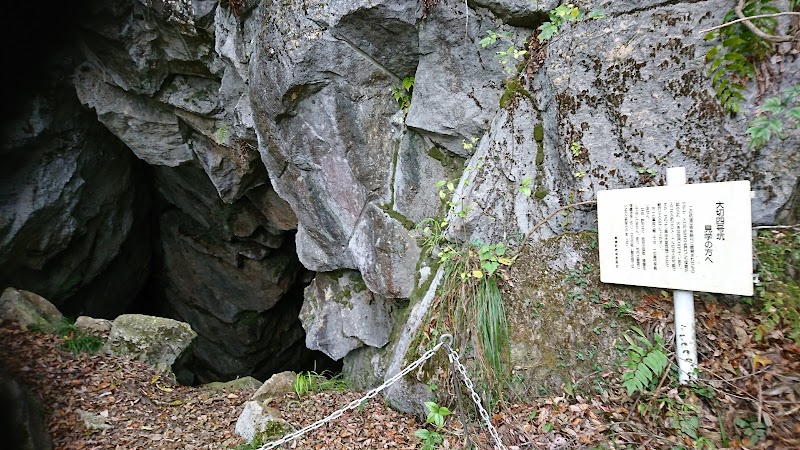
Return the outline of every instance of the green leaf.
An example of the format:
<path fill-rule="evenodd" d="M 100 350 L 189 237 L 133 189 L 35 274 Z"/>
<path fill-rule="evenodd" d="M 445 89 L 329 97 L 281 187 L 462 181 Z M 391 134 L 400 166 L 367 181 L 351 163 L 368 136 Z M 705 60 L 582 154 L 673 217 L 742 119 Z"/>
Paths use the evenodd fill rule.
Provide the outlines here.
<path fill-rule="evenodd" d="M 596 20 L 605 18 L 606 17 L 604 13 L 604 8 L 593 8 L 588 14 L 588 19 Z"/>
<path fill-rule="evenodd" d="M 486 48 L 487 46 L 495 44 L 499 35 L 491 30 L 487 30 L 487 32 L 488 36 L 482 39 L 481 38 L 480 44 L 482 48 Z"/>
<path fill-rule="evenodd" d="M 784 91 L 785 93 L 793 98 L 796 97 L 800 97 L 800 84 L 795 84 Z"/>
<path fill-rule="evenodd" d="M 722 41 L 722 45 L 725 47 L 730 48 L 734 48 L 742 46 L 745 42 L 741 37 L 735 36 Z"/>
<path fill-rule="evenodd" d="M 778 97 L 771 97 L 766 99 L 764 103 L 758 108 L 759 111 L 764 112 L 768 112 L 772 114 L 780 114 L 785 108 L 785 106 Z"/>
<path fill-rule="evenodd" d="M 481 266 L 487 273 L 487 275 L 491 276 L 496 270 L 499 266 L 499 263 L 492 261 L 489 261 L 482 263 Z"/>
<path fill-rule="evenodd" d="M 546 22 L 538 28 L 541 31 L 537 37 L 540 43 L 542 43 L 550 39 L 555 35 L 558 34 L 558 28 L 551 22 Z"/>
<path fill-rule="evenodd" d="M 412 76 L 408 77 L 407 77 L 402 80 L 402 85 L 405 90 L 410 91 L 414 84 L 415 78 Z"/>
<path fill-rule="evenodd" d="M 719 51 L 721 47 L 722 46 L 717 45 L 717 46 L 712 47 L 706 55 L 706 62 L 710 61 L 711 60 L 716 56 Z"/>
<path fill-rule="evenodd" d="M 414 435 L 419 438 L 423 440 L 427 440 L 430 436 L 431 431 L 424 429 L 420 429 L 416 431 L 415 431 Z"/>

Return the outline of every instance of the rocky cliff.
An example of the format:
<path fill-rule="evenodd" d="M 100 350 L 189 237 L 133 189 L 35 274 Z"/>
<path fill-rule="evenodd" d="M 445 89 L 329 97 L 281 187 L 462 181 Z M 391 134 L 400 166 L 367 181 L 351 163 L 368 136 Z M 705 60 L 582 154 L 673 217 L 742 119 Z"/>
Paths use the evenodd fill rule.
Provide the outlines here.
<path fill-rule="evenodd" d="M 406 357 L 435 268 L 410 231 L 421 220 L 446 214 L 435 183 L 452 179 L 463 212 L 449 218 L 451 239 L 512 242 L 561 205 L 593 199 L 597 190 L 662 184 L 665 166 L 685 166 L 691 182 L 751 179 L 755 193 L 753 216 L 757 224 L 796 219 L 800 162 L 796 131 L 756 152 L 746 146 L 746 127 L 757 100 L 752 94 L 740 115 L 726 113 L 715 98 L 704 60 L 709 45 L 699 30 L 719 24 L 730 5 L 728 1 L 574 2 L 583 9 L 605 5 L 606 18 L 568 25 L 550 43 L 539 47 L 531 37 L 557 2 L 516 0 L 419 2 L 390 0 L 298 0 L 279 2 L 247 0 L 97 1 L 76 20 L 80 38 L 58 70 L 53 86 L 25 99 L 25 110 L 6 122 L 0 185 L 0 284 L 27 289 L 91 315 L 112 316 L 127 310 L 144 286 L 168 315 L 190 323 L 197 334 L 197 376 L 203 380 L 249 374 L 260 376 L 311 362 L 342 358 L 353 375 L 368 385 L 391 374 Z M 596 227 L 596 216 L 588 208 L 552 218 L 531 237 L 535 241 Z M 478 45 L 490 29 L 529 54 L 504 66 L 495 56 L 500 47 Z M 800 80 L 796 55 L 786 56 L 778 86 L 790 86 Z M 399 106 L 392 90 L 408 97 L 408 108 Z M 402 91 L 401 80 L 414 76 L 413 88 Z M 575 267 L 574 254 L 555 266 Z"/>

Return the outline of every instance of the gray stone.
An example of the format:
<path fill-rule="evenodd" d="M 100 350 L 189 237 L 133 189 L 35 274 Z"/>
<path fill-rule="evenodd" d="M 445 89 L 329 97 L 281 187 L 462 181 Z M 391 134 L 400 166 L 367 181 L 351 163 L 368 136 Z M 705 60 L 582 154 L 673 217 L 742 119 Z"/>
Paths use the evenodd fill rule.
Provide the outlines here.
<path fill-rule="evenodd" d="M 231 391 L 244 391 L 257 390 L 263 383 L 255 378 L 248 376 L 239 378 L 226 382 L 215 382 L 204 384 L 203 387 L 216 390 Z"/>
<path fill-rule="evenodd" d="M 416 53 L 415 4 L 383 1 L 378 2 L 337 2 L 327 6 L 309 7 L 307 17 L 294 10 L 298 5 L 273 6 L 265 13 L 271 25 L 259 38 L 264 44 L 255 46 L 250 84 L 250 93 L 263 162 L 272 174 L 275 189 L 292 207 L 298 218 L 297 249 L 300 260 L 306 268 L 317 271 L 328 271 L 343 268 L 364 268 L 386 257 L 362 242 L 352 243 L 354 233 L 363 235 L 365 229 L 375 229 L 373 238 L 391 241 L 396 234 L 396 227 L 373 223 L 373 219 L 384 221 L 379 215 L 362 213 L 390 203 L 395 147 L 392 141 L 397 131 L 392 119 L 398 109 L 390 91 L 413 69 Z M 389 272 L 368 275 L 368 285 L 380 295 L 395 296 L 406 291 L 396 288 Z M 358 24 L 382 22 L 382 35 L 391 39 L 373 39 L 374 29 Z M 271 85 L 276 91 L 265 92 L 252 86 Z M 387 260 L 383 267 L 392 266 Z"/>
<path fill-rule="evenodd" d="M 34 293 L 9 287 L 5 289 L 0 297 L 0 318 L 15 322 L 23 330 L 33 329 L 44 330 L 50 329 L 63 319 L 62 315 L 54 305 L 42 297 Z"/>
<path fill-rule="evenodd" d="M 428 139 L 422 137 L 417 133 L 409 131 L 400 140 L 394 179 L 394 201 L 393 210 L 400 214 L 405 218 L 416 224 L 426 218 L 439 216 L 442 208 L 442 203 L 438 196 L 438 191 L 435 186 L 441 180 L 450 179 L 455 176 L 454 164 L 447 164 L 451 161 L 461 162 L 461 159 L 449 158 Z"/>
<path fill-rule="evenodd" d="M 75 327 L 86 333 L 94 335 L 103 335 L 111 330 L 112 326 L 112 321 L 105 319 L 98 319 L 85 316 L 79 316 L 74 323 Z"/>
<path fill-rule="evenodd" d="M 113 426 L 107 422 L 108 418 L 108 412 L 105 410 L 105 415 L 98 413 L 94 413 L 77 408 L 76 413 L 82 422 L 86 430 L 92 431 L 95 430 L 108 430 L 113 428 Z"/>
<path fill-rule="evenodd" d="M 262 402 L 282 397 L 287 394 L 294 392 L 294 385 L 297 375 L 296 373 L 289 371 L 285 371 L 273 375 L 259 387 L 257 391 L 252 395 L 251 400 Z"/>
<path fill-rule="evenodd" d="M 245 440 L 251 443 L 258 434 L 267 432 L 279 435 L 291 431 L 292 427 L 284 420 L 280 418 L 280 411 L 253 400 L 245 402 L 242 412 L 237 420 L 235 427 L 235 432 Z"/>
<path fill-rule="evenodd" d="M 420 256 L 420 250 L 415 239 L 410 235 L 409 230 L 381 209 L 373 204 L 368 204 L 362 214 L 362 219 L 354 231 L 349 243 L 350 252 L 354 257 L 368 289 L 374 292 L 390 298 L 407 298 L 413 292 L 416 276 L 415 265 Z"/>
<path fill-rule="evenodd" d="M 137 157 L 152 165 L 164 165 L 173 167 L 194 159 L 194 154 L 181 135 L 180 125 L 177 117 L 170 108 L 147 97 L 143 97 L 127 91 L 123 88 L 105 82 L 99 70 L 87 63 L 77 69 L 74 81 L 79 98 L 85 104 L 96 111 L 100 121 L 135 153 Z"/>
<path fill-rule="evenodd" d="M 304 304 L 299 316 L 306 333 L 306 346 L 311 349 L 319 350 L 335 360 L 339 360 L 352 350 L 362 346 L 383 347 L 387 342 L 391 331 L 390 304 L 388 300 L 369 291 L 356 271 L 338 271 L 333 273 L 318 273 L 311 285 L 306 290 Z"/>
<path fill-rule="evenodd" d="M 559 5 L 559 0 L 471 0 L 469 3 L 489 9 L 493 14 L 505 22 L 512 25 L 532 27 L 537 24 L 537 19 L 546 19 L 549 11 L 555 8 Z"/>
<path fill-rule="evenodd" d="M 173 365 L 191 352 L 191 347 L 197 335 L 188 324 L 171 319 L 137 314 L 126 314 L 118 317 L 113 321 L 112 329 L 103 350 L 106 353 L 117 356 L 125 356 L 135 359 L 163 372 L 171 372 Z"/>
<path fill-rule="evenodd" d="M 746 138 L 749 114 L 730 115 L 724 112 L 714 94 L 704 57 L 710 45 L 697 30 L 719 24 L 731 5 L 723 0 L 665 5 L 577 25 L 551 42 L 548 48 L 548 57 L 534 84 L 545 131 L 545 146 L 557 149 L 566 172 L 587 174 L 572 183 L 574 192 L 585 189 L 590 199 L 597 190 L 663 184 L 666 166 L 685 166 L 690 183 L 750 179 L 756 195 L 753 211 L 753 223 L 774 223 L 779 212 L 788 205 L 796 185 L 796 175 L 800 169 L 800 156 L 794 149 L 800 145 L 796 132 L 758 152 L 748 149 Z M 576 141 L 587 151 L 584 157 L 572 157 L 569 146 Z M 783 85 L 790 86 L 800 81 L 800 72 L 785 73 Z M 652 178 L 636 169 L 654 168 L 658 175 Z M 746 114 L 755 110 L 752 97 L 743 106 Z M 568 190 L 561 189 L 562 200 Z"/>
<path fill-rule="evenodd" d="M 177 75 L 158 93 L 156 98 L 161 102 L 192 113 L 200 115 L 210 115 L 218 108 L 220 83 L 218 80 L 194 76 Z"/>

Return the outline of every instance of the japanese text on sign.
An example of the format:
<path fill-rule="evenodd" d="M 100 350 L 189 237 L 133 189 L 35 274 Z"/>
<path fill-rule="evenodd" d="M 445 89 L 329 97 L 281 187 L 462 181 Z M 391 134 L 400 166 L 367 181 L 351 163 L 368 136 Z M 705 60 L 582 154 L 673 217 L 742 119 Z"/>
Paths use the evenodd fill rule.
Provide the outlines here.
<path fill-rule="evenodd" d="M 604 282 L 745 295 L 752 295 L 752 264 L 750 194 L 748 181 L 614 190 L 597 192 L 601 270 L 601 278 Z"/>

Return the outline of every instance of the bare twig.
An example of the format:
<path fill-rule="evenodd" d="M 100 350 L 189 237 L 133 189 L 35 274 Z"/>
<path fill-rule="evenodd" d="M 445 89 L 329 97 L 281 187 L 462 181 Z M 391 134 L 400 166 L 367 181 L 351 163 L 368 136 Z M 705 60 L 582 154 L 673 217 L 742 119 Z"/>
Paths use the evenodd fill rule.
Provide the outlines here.
<path fill-rule="evenodd" d="M 772 225 L 760 226 L 752 227 L 753 230 L 772 229 L 800 229 L 800 224 L 796 224 L 792 225 Z"/>
<path fill-rule="evenodd" d="M 800 16 L 800 12 L 781 12 L 779 13 L 765 14 L 750 16 L 743 17 L 720 25 L 699 31 L 700 34 L 704 34 L 708 32 L 723 28 L 738 23 L 754 19 L 761 18 L 765 18 L 783 16 Z"/>
<path fill-rule="evenodd" d="M 743 24 L 755 34 L 763 39 L 774 43 L 791 42 L 798 40 L 798 37 L 794 36 L 786 36 L 782 35 L 778 36 L 772 35 L 765 32 L 753 24 L 749 17 L 744 14 L 743 9 L 745 5 L 745 0 L 739 0 L 737 5 L 734 9 L 737 15 L 743 20 Z"/>
<path fill-rule="evenodd" d="M 598 202 L 595 200 L 587 200 L 589 201 L 578 202 L 563 206 L 555 210 L 550 214 L 533 227 L 525 236 L 521 242 L 521 246 L 525 244 L 533 233 L 534 232 L 543 225 L 556 214 L 564 209 L 571 208 L 583 205 L 594 204 Z"/>

